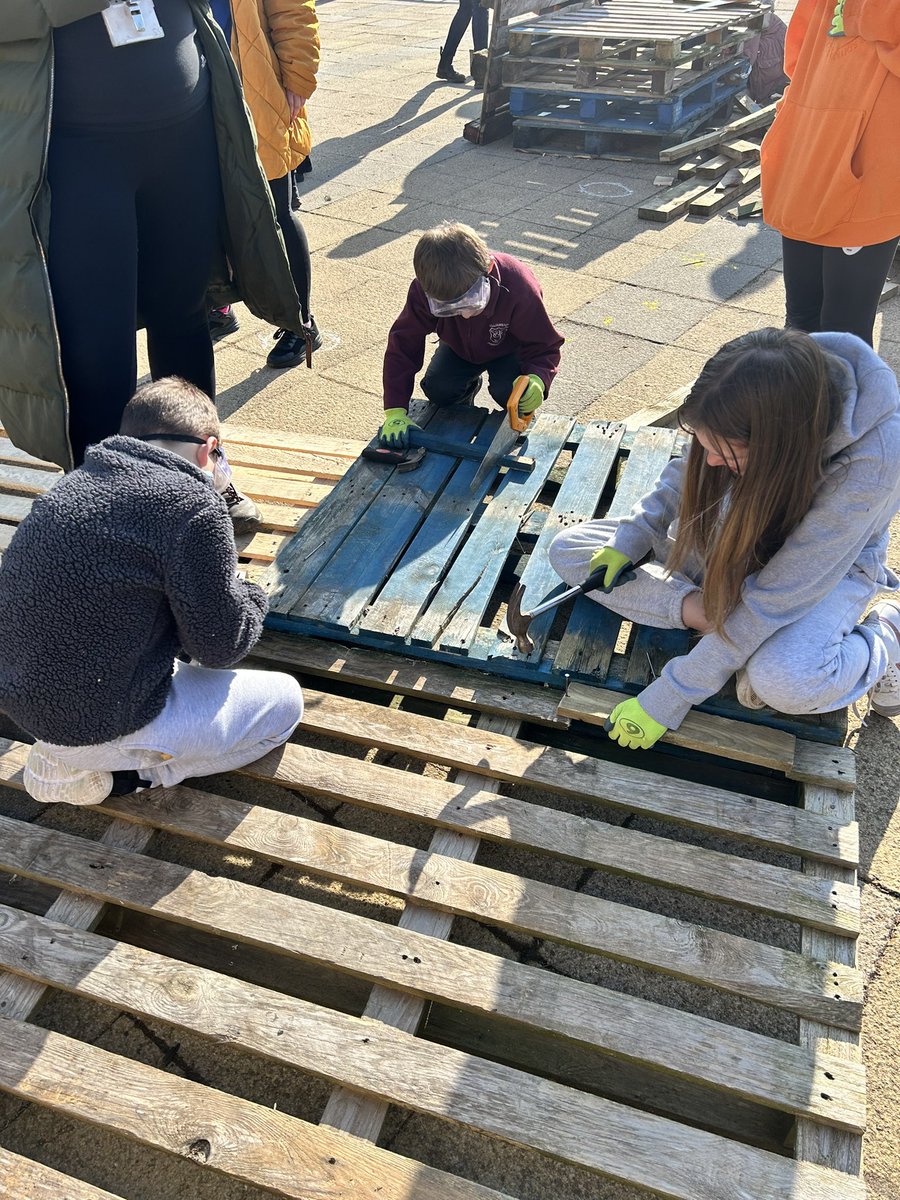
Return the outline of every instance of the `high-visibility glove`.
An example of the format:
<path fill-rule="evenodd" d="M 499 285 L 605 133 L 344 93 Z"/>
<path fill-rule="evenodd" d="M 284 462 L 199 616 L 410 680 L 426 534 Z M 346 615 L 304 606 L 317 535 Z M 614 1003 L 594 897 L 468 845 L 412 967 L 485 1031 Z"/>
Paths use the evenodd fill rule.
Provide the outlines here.
<path fill-rule="evenodd" d="M 408 412 L 402 408 L 392 408 L 385 410 L 383 423 L 379 429 L 378 438 L 381 446 L 397 450 L 406 450 L 409 446 L 409 428 L 420 428 L 409 416 Z"/>
<path fill-rule="evenodd" d="M 636 697 L 619 703 L 612 711 L 604 726 L 611 739 L 616 741 L 624 747 L 634 749 L 649 749 L 667 732 L 667 728 L 656 721 L 646 713 Z"/>
<path fill-rule="evenodd" d="M 518 417 L 523 417 L 533 413 L 539 408 L 544 399 L 545 390 L 543 381 L 536 374 L 531 374 L 527 377 L 528 383 L 518 403 Z M 523 376 L 519 376 L 513 383 L 514 389 L 521 380 Z"/>
<path fill-rule="evenodd" d="M 619 584 L 633 580 L 635 576 L 634 570 L 629 570 L 633 565 L 632 561 L 624 554 L 607 545 L 595 552 L 590 560 L 588 573 L 589 577 L 605 567 L 605 575 L 603 583 L 595 589 L 607 593 Z"/>

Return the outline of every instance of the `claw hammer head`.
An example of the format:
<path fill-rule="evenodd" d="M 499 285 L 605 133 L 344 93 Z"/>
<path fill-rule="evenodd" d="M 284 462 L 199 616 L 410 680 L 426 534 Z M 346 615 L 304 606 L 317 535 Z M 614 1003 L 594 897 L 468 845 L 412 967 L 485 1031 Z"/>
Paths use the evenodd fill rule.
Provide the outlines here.
<path fill-rule="evenodd" d="M 532 618 L 532 614 L 522 612 L 521 604 L 525 589 L 520 581 L 515 586 L 511 594 L 507 605 L 506 618 L 507 628 L 515 639 L 517 651 L 524 655 L 530 654 L 534 649 L 534 644 L 528 632 Z"/>

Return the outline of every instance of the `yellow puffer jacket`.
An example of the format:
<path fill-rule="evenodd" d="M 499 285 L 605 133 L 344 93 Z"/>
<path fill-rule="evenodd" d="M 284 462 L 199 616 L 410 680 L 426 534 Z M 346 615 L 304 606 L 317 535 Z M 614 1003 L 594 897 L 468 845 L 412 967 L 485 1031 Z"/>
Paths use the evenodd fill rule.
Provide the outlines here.
<path fill-rule="evenodd" d="M 291 124 L 285 88 L 308 100 L 315 90 L 320 48 L 315 0 L 231 0 L 233 27 L 231 47 L 242 81 L 246 100 L 257 131 L 259 156 L 268 180 L 281 179 L 308 155 L 311 145 L 311 135 L 304 108 Z"/>

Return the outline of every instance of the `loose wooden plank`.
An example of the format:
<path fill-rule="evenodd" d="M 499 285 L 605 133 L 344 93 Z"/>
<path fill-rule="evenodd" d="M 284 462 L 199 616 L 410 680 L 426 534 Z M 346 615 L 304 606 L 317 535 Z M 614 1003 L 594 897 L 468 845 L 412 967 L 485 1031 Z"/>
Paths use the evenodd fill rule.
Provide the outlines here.
<path fill-rule="evenodd" d="M 307 690 L 307 706 L 302 723 L 306 728 L 363 743 L 398 750 L 423 760 L 471 770 L 477 774 L 540 787 L 625 808 L 831 862 L 852 866 L 858 862 L 858 828 L 856 823 L 840 824 L 786 805 L 648 773 L 643 770 L 518 739 L 484 736 L 478 730 Z"/>
<path fill-rule="evenodd" d="M 562 583 L 550 564 L 548 556 L 549 545 L 561 530 L 590 519 L 594 516 L 608 477 L 615 467 L 624 430 L 623 424 L 603 422 L 588 425 L 520 579 L 525 590 L 522 601 L 523 611 L 534 607 L 553 591 L 563 591 L 567 585 Z M 499 635 L 488 657 L 515 656 L 541 662 L 557 611 L 551 610 L 533 619 L 529 627 L 529 634 L 535 644 L 531 655 L 520 655 L 510 634 Z"/>
<path fill-rule="evenodd" d="M 412 997 L 425 995 L 476 1012 L 490 1013 L 521 1026 L 540 1030 L 632 1060 L 643 1059 L 654 1066 L 776 1107 L 782 1105 L 833 1120 L 853 1109 L 857 1073 L 826 1059 L 814 1060 L 791 1047 L 754 1034 L 576 981 L 553 976 L 539 969 L 389 927 L 240 884 L 234 884 L 133 855 L 119 855 L 117 864 L 97 857 L 97 846 L 87 843 L 88 851 L 78 877 L 92 881 L 91 871 L 118 872 L 125 883 L 115 894 L 138 911 L 160 910 L 178 922 L 276 950 L 406 988 L 413 979 Z M 835 1076 L 826 1104 L 817 1099 L 809 1080 L 824 1078 L 824 1071 Z M 65 836 L 69 850 L 82 840 Z M 138 891 L 147 902 L 136 903 Z M 220 908 L 224 920 L 215 921 Z"/>
<path fill-rule="evenodd" d="M 654 426 L 668 428 L 675 428 L 677 424 L 675 414 L 692 389 L 693 383 L 673 391 L 663 400 L 654 405 L 649 406 L 633 414 L 624 421 L 626 432 L 635 432 L 647 426 Z"/>
<path fill-rule="evenodd" d="M 389 481 L 360 516 L 339 547 L 291 610 L 292 616 L 348 629 L 353 627 L 399 559 L 451 476 L 463 467 L 458 459 L 449 455 L 429 453 L 415 472 L 392 472 Z M 447 436 L 453 431 L 464 441 L 476 434 L 485 416 L 484 409 L 469 407 L 460 412 L 444 410 L 438 412 L 429 426 L 429 432 Z"/>
<path fill-rule="evenodd" d="M 709 179 L 698 180 L 691 178 L 668 189 L 655 199 L 652 203 L 646 202 L 638 208 L 638 218 L 661 223 L 666 223 L 686 214 L 690 204 L 715 186 Z"/>
<path fill-rule="evenodd" d="M 782 731 L 703 713 L 692 709 L 677 730 L 668 730 L 661 740 L 676 745 L 743 762 L 753 763 L 787 773 L 793 767 L 797 738 Z M 595 725 L 603 726 L 613 708 L 623 700 L 622 693 L 571 682 L 559 707 L 560 715 Z"/>
<path fill-rule="evenodd" d="M 434 505 L 394 571 L 386 581 L 377 598 L 360 621 L 360 630 L 407 638 L 438 587 L 441 579 L 482 508 L 484 499 L 496 484 L 494 478 L 485 479 L 475 493 L 470 488 L 479 465 L 462 463 Z M 505 414 L 498 413 L 491 416 L 479 432 L 476 444 L 483 453 L 487 450 Z"/>
<path fill-rule="evenodd" d="M 349 647 L 330 641 L 266 631 L 254 648 L 248 664 L 260 659 L 316 676 L 332 677 L 401 695 L 417 695 L 424 699 L 439 700 L 463 709 L 496 713 L 551 727 L 568 728 L 570 720 L 558 714 L 560 692 L 540 685 L 498 679 L 468 668 L 414 660 L 402 655 Z"/>
<path fill-rule="evenodd" d="M 576 671 L 595 675 L 600 683 L 606 678 L 622 619 L 603 606 L 585 597 L 580 597 L 576 602 L 554 660 L 555 668 L 564 673 Z M 644 428 L 636 433 L 631 452 L 622 472 L 617 489 L 607 513 L 611 517 L 625 517 L 638 500 L 649 491 L 664 469 L 679 441 L 679 430 Z"/>
<path fill-rule="evenodd" d="M 100 921 L 105 906 L 103 902 L 89 895 L 76 895 L 70 892 L 62 892 L 46 912 L 47 918 L 81 929 L 91 929 Z M 41 1000 L 45 990 L 42 986 L 14 975 L 3 972 L 0 976 L 0 1015 L 12 1018 L 27 1019 Z M 97 845 L 101 853 L 104 847 L 117 848 L 140 853 L 148 847 L 156 831 L 150 826 L 123 820 L 112 820 Z M 19 765 L 25 763 L 23 754 Z"/>
<path fill-rule="evenodd" d="M 589 1130 L 628 1111 L 606 1101 L 454 1049 L 434 1046 L 367 1018 L 357 1018 L 105 939 L 83 934 L 5 909 L 0 911 L 0 953 L 34 977 L 150 1019 L 165 1020 L 202 1035 L 220 1039 L 328 1079 L 346 1079 L 358 1093 L 383 1096 L 404 1107 L 485 1132 L 518 1145 L 552 1153 L 563 1161 L 596 1170 L 607 1164 L 597 1158 Z M 547 1128 L 547 1113 L 567 1111 L 566 1128 Z M 856 1109 L 864 1111 L 861 1094 Z M 728 1142 L 718 1148 L 727 1154 Z"/>
<path fill-rule="evenodd" d="M 825 1164 L 847 1174 L 848 1188 L 861 1183 L 862 1161 L 862 1139 L 859 1135 L 822 1130 L 817 1124 L 798 1119 L 794 1154 L 798 1160 Z M 800 1020 L 800 1045 L 816 1052 L 822 1051 L 856 1065 L 861 1064 L 861 1051 L 858 1035 L 820 1022 Z M 807 784 L 803 789 L 804 809 L 837 821 L 853 820 L 856 814 L 853 795 Z M 802 933 L 801 946 L 804 954 L 826 956 L 851 968 L 856 964 L 856 945 L 849 939 L 808 929 Z M 856 872 L 848 869 L 838 874 L 838 879 L 849 886 L 856 886 Z M 815 877 L 823 874 L 821 864 L 805 860 L 803 866 L 808 874 Z M 828 1076 L 822 1092 L 828 1096 Z"/>
<path fill-rule="evenodd" d="M 0 1194 L 12 1200 L 17 1197 L 21 1200 L 122 1200 L 118 1196 L 0 1147 Z"/>
<path fill-rule="evenodd" d="M 673 162 L 689 156 L 702 149 L 719 144 L 724 141 L 733 141 L 735 136 L 766 126 L 774 119 L 776 108 L 776 101 L 755 112 L 739 118 L 717 129 L 671 147 L 661 149 L 659 153 L 660 162 Z"/>
<path fill-rule="evenodd" d="M 523 517 L 535 500 L 565 443 L 574 424 L 571 418 L 542 413 L 527 436 L 527 453 L 535 459 L 535 470 L 525 478 L 510 472 L 502 479 L 479 522 L 448 572 L 426 611 L 412 629 L 413 644 L 432 645 L 462 653 L 468 653 Z"/>
<path fill-rule="evenodd" d="M 507 1200 L 501 1193 L 295 1118 L 53 1032 L 4 1018 L 0 1020 L 0 1088 L 15 1096 L 72 1117 L 108 1128 L 140 1143 L 201 1163 L 230 1177 L 299 1200 L 331 1196 L 357 1200 Z"/>
<path fill-rule="evenodd" d="M 691 202 L 688 210 L 691 215 L 704 216 L 709 216 L 713 215 L 729 205 L 735 200 L 757 188 L 761 174 L 761 169 L 758 165 L 747 168 L 742 172 L 743 178 L 734 186 L 706 194 Z"/>
<path fill-rule="evenodd" d="M 851 936 L 859 931 L 859 892 L 827 877 L 812 879 L 787 869 L 681 843 L 657 835 L 564 813 L 497 794 L 499 782 L 464 775 L 448 783 L 318 749 L 290 745 L 242 769 L 242 774 L 307 794 L 327 797 L 408 817 L 460 834 L 505 842 L 586 866 L 671 887 Z M 384 877 L 344 874 L 350 863 L 357 870 L 383 845 L 357 835 L 311 829 L 303 818 L 272 813 L 239 801 L 183 787 L 178 790 L 107 799 L 102 810 L 130 820 L 298 865 L 314 871 L 383 887 Z M 14 743 L 0 755 L 0 781 L 20 789 L 24 748 Z M 360 847 L 360 858 L 354 862 L 354 846 Z M 399 859 L 391 863 L 395 876 Z"/>
<path fill-rule="evenodd" d="M 321 1119 L 323 1124 L 376 1142 L 387 1114 L 388 1106 L 385 1100 L 362 1100 L 346 1087 L 341 1087 L 330 1096 Z M 401 994 L 391 989 L 375 986 L 363 1014 L 393 1027 L 411 1033 L 416 1032 L 426 1010 L 426 1003 L 421 998 Z M 441 939 L 449 938 L 452 926 L 452 914 L 430 910 L 408 903 L 400 917 L 399 927 Z M 433 836 L 429 848 L 429 855 L 444 855 L 468 863 L 474 862 L 479 846 L 478 838 L 440 828 Z M 486 714 L 479 717 L 479 726 L 489 732 L 517 734 L 520 723 L 515 718 Z M 465 788 L 472 785 L 472 777 L 462 772 L 457 782 Z"/>

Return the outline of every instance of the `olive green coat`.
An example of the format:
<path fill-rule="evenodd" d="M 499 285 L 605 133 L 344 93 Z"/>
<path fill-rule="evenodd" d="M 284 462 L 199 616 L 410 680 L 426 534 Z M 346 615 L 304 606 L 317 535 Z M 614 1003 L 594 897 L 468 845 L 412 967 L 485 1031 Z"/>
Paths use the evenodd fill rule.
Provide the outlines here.
<path fill-rule="evenodd" d="M 53 29 L 103 10 L 107 0 L 3 0 L 0 21 L 0 421 L 14 444 L 36 456 L 71 469 L 72 455 L 68 434 L 68 411 L 46 263 L 50 208 L 46 166 L 53 93 Z M 300 331 L 299 306 L 267 184 L 257 157 L 255 138 L 237 73 L 219 28 L 212 20 L 206 0 L 189 0 L 210 72 L 211 93 L 223 188 L 222 245 L 210 293 L 216 303 L 242 298 L 254 314 L 274 325 Z"/>

